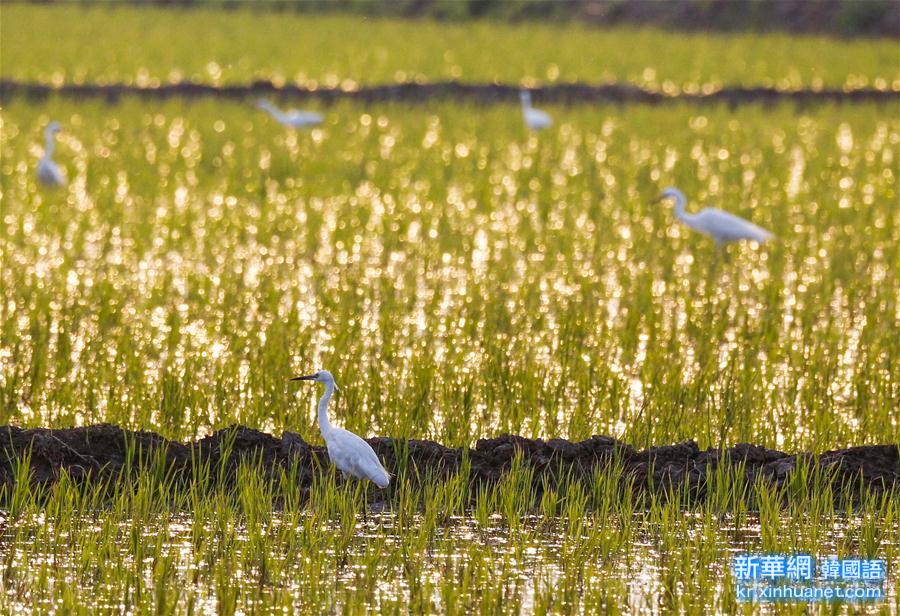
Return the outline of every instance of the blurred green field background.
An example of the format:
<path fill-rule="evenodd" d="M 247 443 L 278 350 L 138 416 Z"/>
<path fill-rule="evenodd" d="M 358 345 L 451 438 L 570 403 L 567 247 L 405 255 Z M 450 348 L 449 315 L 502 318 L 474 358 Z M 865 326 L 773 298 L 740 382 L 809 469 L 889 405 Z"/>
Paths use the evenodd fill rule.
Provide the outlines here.
<path fill-rule="evenodd" d="M 900 90 L 896 40 L 887 39 L 843 39 L 785 34 L 713 34 L 628 28 L 601 30 L 575 24 L 509 24 L 486 21 L 443 23 L 424 20 L 388 20 L 345 15 L 330 15 L 113 6 L 39 6 L 14 4 L 2 6 L 0 77 L 48 83 L 121 82 L 147 86 L 188 79 L 208 83 L 244 83 L 257 79 L 330 87 L 417 80 L 448 80 L 533 84 L 578 81 L 592 82 L 623 81 L 671 93 L 732 85 L 790 88 L 859 87 Z"/>

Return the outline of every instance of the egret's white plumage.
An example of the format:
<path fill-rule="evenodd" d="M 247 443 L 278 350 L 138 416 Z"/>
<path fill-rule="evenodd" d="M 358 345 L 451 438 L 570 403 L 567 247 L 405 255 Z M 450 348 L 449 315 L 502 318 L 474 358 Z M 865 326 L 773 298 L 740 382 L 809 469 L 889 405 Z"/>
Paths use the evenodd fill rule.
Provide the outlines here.
<path fill-rule="evenodd" d="M 552 120 L 548 114 L 532 106 L 531 93 L 526 90 L 520 91 L 520 98 L 522 105 L 523 118 L 525 123 L 528 128 L 534 131 L 540 130 L 548 127 L 552 125 Z"/>
<path fill-rule="evenodd" d="M 687 213 L 685 209 L 687 200 L 684 194 L 676 188 L 666 188 L 658 199 L 674 199 L 676 204 L 675 208 L 676 216 L 686 225 L 713 238 L 717 244 L 727 243 L 742 240 L 748 240 L 762 243 L 774 237 L 772 233 L 742 218 L 716 208 L 705 208 L 695 214 Z"/>
<path fill-rule="evenodd" d="M 283 125 L 291 128 L 298 129 L 306 128 L 320 125 L 324 120 L 323 115 L 315 112 L 303 111 L 293 109 L 283 112 L 266 100 L 261 100 L 257 102 L 257 107 L 266 111 L 277 121 Z"/>
<path fill-rule="evenodd" d="M 49 123 L 45 130 L 45 138 L 46 142 L 44 155 L 40 160 L 37 166 L 37 176 L 40 183 L 47 187 L 63 187 L 66 183 L 65 177 L 59 166 L 52 160 L 52 156 L 55 150 L 55 136 L 61 129 L 59 123 L 54 121 Z"/>
<path fill-rule="evenodd" d="M 290 379 L 297 381 L 303 380 L 316 381 L 324 384 L 325 391 L 318 403 L 318 419 L 320 430 L 326 443 L 329 457 L 337 469 L 358 479 L 369 479 L 381 488 L 385 488 L 389 485 L 390 477 L 370 445 L 360 437 L 353 433 L 331 425 L 328 415 L 327 407 L 332 394 L 337 388 L 334 378 L 330 372 L 322 370 L 310 375 Z"/>

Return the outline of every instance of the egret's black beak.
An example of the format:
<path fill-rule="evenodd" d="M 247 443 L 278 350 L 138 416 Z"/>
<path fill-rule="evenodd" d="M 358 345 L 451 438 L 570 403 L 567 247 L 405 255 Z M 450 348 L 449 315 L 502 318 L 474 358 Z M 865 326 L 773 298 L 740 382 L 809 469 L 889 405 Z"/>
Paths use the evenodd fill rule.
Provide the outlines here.
<path fill-rule="evenodd" d="M 290 380 L 293 381 L 304 381 L 315 380 L 316 376 L 317 375 L 306 375 L 304 376 L 300 376 L 291 378 Z"/>

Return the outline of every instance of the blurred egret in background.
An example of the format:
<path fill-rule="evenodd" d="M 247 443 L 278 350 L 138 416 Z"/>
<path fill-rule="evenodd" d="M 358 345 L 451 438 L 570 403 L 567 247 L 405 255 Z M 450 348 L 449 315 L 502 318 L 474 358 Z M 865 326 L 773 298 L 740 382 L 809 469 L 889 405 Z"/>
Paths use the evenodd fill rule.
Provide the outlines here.
<path fill-rule="evenodd" d="M 552 125 L 552 120 L 548 114 L 532 106 L 531 91 L 521 90 L 520 96 L 524 121 L 527 127 L 534 131 L 540 130 L 548 127 Z"/>
<path fill-rule="evenodd" d="M 46 143 L 44 155 L 40 160 L 37 166 L 37 174 L 39 182 L 46 187 L 60 187 L 65 186 L 66 182 L 65 178 L 59 166 L 52 160 L 52 156 L 55 150 L 55 135 L 62 129 L 57 121 L 51 121 L 45 129 L 45 137 Z"/>
<path fill-rule="evenodd" d="M 258 100 L 257 107 L 266 111 L 277 121 L 283 125 L 291 128 L 298 129 L 306 128 L 321 125 L 324 119 L 323 115 L 315 112 L 301 111 L 294 109 L 283 112 L 266 100 Z"/>
<path fill-rule="evenodd" d="M 339 390 L 331 373 L 326 370 L 322 370 L 310 375 L 295 377 L 291 381 L 316 381 L 324 384 L 325 390 L 318 403 L 318 419 L 320 430 L 326 443 L 329 457 L 335 467 L 343 473 L 345 477 L 350 476 L 360 479 L 368 479 L 381 488 L 385 488 L 389 485 L 390 477 L 370 445 L 360 437 L 348 431 L 331 425 L 328 414 L 328 403 L 334 391 Z"/>
<path fill-rule="evenodd" d="M 748 240 L 762 243 L 774 237 L 772 233 L 742 218 L 716 208 L 705 208 L 695 214 L 690 214 L 685 211 L 687 200 L 684 194 L 676 188 L 669 187 L 665 189 L 656 201 L 674 199 L 676 216 L 686 225 L 695 230 L 712 237 L 718 245 L 741 240 Z"/>

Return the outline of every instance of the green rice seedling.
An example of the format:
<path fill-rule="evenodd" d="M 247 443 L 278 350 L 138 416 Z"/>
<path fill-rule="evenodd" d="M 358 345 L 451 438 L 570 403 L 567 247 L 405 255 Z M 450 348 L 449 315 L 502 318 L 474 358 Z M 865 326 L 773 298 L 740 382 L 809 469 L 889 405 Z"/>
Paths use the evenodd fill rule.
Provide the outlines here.
<path fill-rule="evenodd" d="M 2 488 L 3 502 L 7 503 L 9 520 L 14 521 L 25 512 L 34 508 L 36 495 L 32 489 L 30 461 L 32 452 L 28 451 L 14 461 L 12 465 L 14 484 L 4 484 Z"/>
<path fill-rule="evenodd" d="M 782 495 L 780 490 L 772 490 L 761 478 L 757 483 L 755 489 L 762 543 L 762 548 L 770 553 L 775 551 L 784 532 L 781 515 L 781 503 Z"/>
<path fill-rule="evenodd" d="M 439 480 L 433 480 L 434 484 L 432 495 L 425 498 L 425 506 L 433 505 L 437 523 L 446 523 L 455 516 L 465 515 L 470 501 L 470 488 L 469 484 L 470 470 L 470 463 L 466 455 L 462 461 L 458 470 L 447 477 Z"/>
<path fill-rule="evenodd" d="M 407 531 L 416 525 L 419 512 L 419 497 L 408 477 L 399 474 L 394 480 L 395 491 L 394 491 L 395 497 L 392 502 L 392 506 L 396 517 L 395 524 L 401 532 Z"/>
<path fill-rule="evenodd" d="M 491 525 L 493 515 L 496 510 L 494 503 L 496 502 L 497 495 L 495 491 L 483 486 L 479 486 L 475 491 L 474 502 L 472 514 L 480 529 L 483 531 L 487 530 Z"/>
<path fill-rule="evenodd" d="M 534 484 L 534 468 L 524 462 L 521 452 L 517 452 L 512 461 L 508 470 L 494 489 L 496 494 L 495 499 L 505 524 L 511 528 L 515 527 L 517 529 L 524 515 L 532 510 L 535 501 Z"/>
<path fill-rule="evenodd" d="M 542 482 L 540 506 L 540 510 L 543 520 L 543 524 L 548 525 L 552 525 L 559 514 L 560 506 L 560 497 L 552 485 L 544 478 Z"/>

